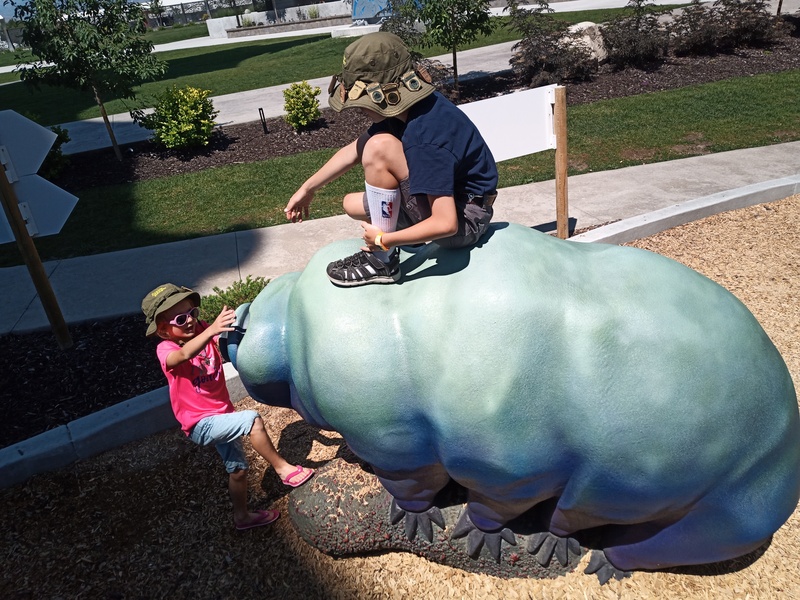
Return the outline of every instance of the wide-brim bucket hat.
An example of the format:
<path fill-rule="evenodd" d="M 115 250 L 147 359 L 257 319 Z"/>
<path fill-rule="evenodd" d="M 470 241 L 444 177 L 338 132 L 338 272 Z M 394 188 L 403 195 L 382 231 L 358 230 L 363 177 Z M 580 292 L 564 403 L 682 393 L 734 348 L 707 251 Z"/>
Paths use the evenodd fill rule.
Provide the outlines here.
<path fill-rule="evenodd" d="M 329 87 L 329 106 L 338 112 L 348 108 L 367 108 L 389 118 L 397 116 L 436 90 L 425 71 L 416 71 L 410 52 L 400 37 L 388 32 L 377 32 L 365 35 L 349 45 L 344 52 L 342 72 L 333 78 Z"/>
<path fill-rule="evenodd" d="M 185 287 L 175 285 L 171 283 L 167 283 L 157 287 L 146 295 L 142 302 L 141 307 L 145 316 L 145 320 L 147 325 L 146 336 L 151 336 L 155 334 L 157 330 L 157 317 L 162 313 L 168 310 L 186 299 L 191 299 L 195 306 L 200 306 L 201 300 L 199 293 Z"/>

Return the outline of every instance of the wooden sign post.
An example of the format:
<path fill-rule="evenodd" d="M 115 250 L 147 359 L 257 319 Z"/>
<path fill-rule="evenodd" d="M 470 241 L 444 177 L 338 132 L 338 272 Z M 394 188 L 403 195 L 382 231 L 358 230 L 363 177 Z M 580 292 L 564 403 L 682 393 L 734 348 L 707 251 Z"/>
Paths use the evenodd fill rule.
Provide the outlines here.
<path fill-rule="evenodd" d="M 0 168 L 0 193 L 5 214 L 36 289 L 57 341 L 62 350 L 70 348 L 73 344 L 71 337 L 51 285 L 45 271 L 37 250 L 28 232 L 20 211 L 17 197 L 6 175 L 5 168 Z"/>
<path fill-rule="evenodd" d="M 63 350 L 71 347 L 73 343 L 60 308 L 32 238 L 35 235 L 50 235 L 58 233 L 77 202 L 76 197 L 38 176 L 37 172 L 56 138 L 53 132 L 10 110 L 0 111 L 0 198 L 4 209 L 0 216 L 0 243 L 16 241 L 59 345 Z"/>

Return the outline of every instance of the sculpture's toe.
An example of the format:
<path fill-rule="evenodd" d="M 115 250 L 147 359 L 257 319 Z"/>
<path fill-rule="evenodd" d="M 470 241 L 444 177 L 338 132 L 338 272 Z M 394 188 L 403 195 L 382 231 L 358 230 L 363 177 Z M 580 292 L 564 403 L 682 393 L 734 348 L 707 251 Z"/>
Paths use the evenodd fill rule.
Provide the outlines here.
<path fill-rule="evenodd" d="M 398 523 L 405 518 L 404 524 L 406 536 L 411 542 L 415 539 L 417 531 L 421 532 L 428 542 L 433 542 L 433 532 L 432 523 L 438 525 L 441 529 L 445 529 L 445 522 L 439 507 L 433 506 L 425 511 L 420 513 L 405 510 L 396 505 L 396 501 L 393 497 L 390 508 L 390 521 L 393 525 Z"/>
<path fill-rule="evenodd" d="M 596 573 L 599 581 L 602 586 L 613 577 L 618 580 L 631 576 L 631 572 L 618 569 L 612 565 L 605 554 L 603 550 L 593 550 L 589 564 L 583 573 L 589 574 Z"/>
<path fill-rule="evenodd" d="M 509 528 L 503 528 L 496 532 L 485 532 L 479 529 L 471 520 L 466 509 L 461 514 L 450 538 L 456 539 L 467 536 L 467 548 L 469 556 L 473 558 L 477 558 L 483 546 L 485 545 L 493 558 L 499 563 L 500 562 L 502 542 L 503 540 L 512 545 L 516 545 L 516 538 Z"/>
<path fill-rule="evenodd" d="M 556 536 L 555 534 L 546 531 L 532 535 L 527 539 L 526 548 L 530 554 L 535 554 L 537 562 L 542 566 L 547 567 L 554 556 L 563 567 L 569 563 L 570 555 L 578 557 L 582 554 L 579 542 L 573 538 Z"/>

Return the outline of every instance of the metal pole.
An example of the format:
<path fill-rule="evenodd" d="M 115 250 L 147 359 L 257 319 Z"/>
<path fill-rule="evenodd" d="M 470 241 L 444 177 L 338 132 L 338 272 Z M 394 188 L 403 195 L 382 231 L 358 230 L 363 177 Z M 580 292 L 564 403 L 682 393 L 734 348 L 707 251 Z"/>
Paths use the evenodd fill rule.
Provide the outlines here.
<path fill-rule="evenodd" d="M 60 348 L 65 350 L 73 346 L 73 342 L 54 293 L 36 248 L 26 226 L 19 209 L 18 199 L 6 175 L 4 167 L 0 164 L 0 197 L 9 224 L 13 232 L 19 249 L 22 255 Z"/>

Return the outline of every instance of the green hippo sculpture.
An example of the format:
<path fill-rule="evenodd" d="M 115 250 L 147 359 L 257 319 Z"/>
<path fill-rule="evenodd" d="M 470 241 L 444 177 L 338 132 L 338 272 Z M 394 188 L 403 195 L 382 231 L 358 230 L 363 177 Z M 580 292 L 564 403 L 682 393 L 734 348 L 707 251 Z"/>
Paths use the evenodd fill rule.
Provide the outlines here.
<path fill-rule="evenodd" d="M 317 252 L 304 271 L 278 277 L 250 304 L 237 309 L 242 328 L 230 335 L 228 351 L 249 394 L 266 403 L 294 407 L 310 424 L 338 431 L 357 455 L 370 464 L 393 499 L 392 516 L 412 537 L 418 528 L 430 539 L 431 521 L 443 526 L 433 498 L 452 479 L 468 490 L 468 501 L 453 535 L 470 537 L 470 553 L 486 548 L 499 557 L 501 540 L 514 541 L 505 524 L 528 511 L 539 511 L 544 526 L 532 551 L 547 545 L 556 557 L 574 547 L 573 536 L 591 529 L 601 535 L 587 572 L 596 572 L 602 581 L 629 571 L 714 562 L 743 555 L 766 542 L 794 511 L 800 496 L 800 422 L 794 386 L 782 357 L 748 309 L 721 286 L 675 261 L 640 249 L 563 241 L 516 224 L 498 223 L 475 249 L 448 250 L 429 244 L 416 253 L 403 253 L 401 283 L 344 289 L 329 284 L 324 265 L 358 249 L 358 239 L 334 243 Z"/>

